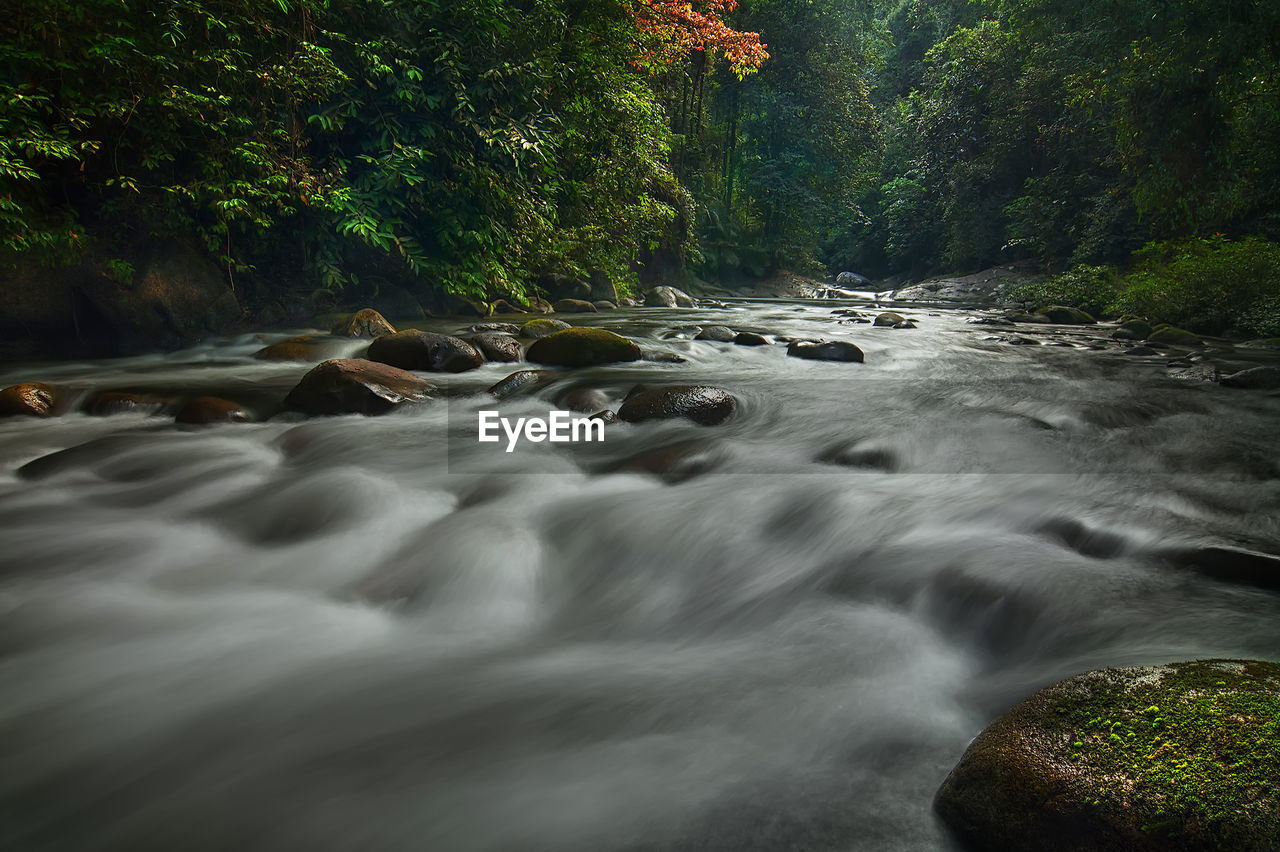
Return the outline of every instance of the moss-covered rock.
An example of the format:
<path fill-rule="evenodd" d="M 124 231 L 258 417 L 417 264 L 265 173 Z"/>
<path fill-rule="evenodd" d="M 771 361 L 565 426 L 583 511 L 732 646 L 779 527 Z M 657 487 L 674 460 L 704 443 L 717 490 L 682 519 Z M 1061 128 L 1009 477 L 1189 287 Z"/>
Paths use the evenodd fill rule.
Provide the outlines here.
<path fill-rule="evenodd" d="M 641 390 L 628 396 L 618 412 L 619 419 L 634 423 L 657 419 L 685 418 L 701 425 L 716 425 L 724 421 L 737 409 L 737 398 L 723 389 L 709 386 L 673 386 L 660 388 Z"/>
<path fill-rule="evenodd" d="M 1144 320 L 1132 319 L 1121 324 L 1111 336 L 1116 340 L 1136 341 L 1145 340 L 1154 330 L 1152 326 Z"/>
<path fill-rule="evenodd" d="M 1039 692 L 992 725 L 975 740 L 939 791 L 935 806 L 945 821 L 972 849 L 1038 852 L 1188 852 L 1192 850 L 1232 850 L 1236 852 L 1275 852 L 1280 838 L 1280 663 L 1213 660 L 1150 667 L 1101 670 L 1074 677 Z"/>
<path fill-rule="evenodd" d="M 1036 313 L 1048 318 L 1051 323 L 1060 324 L 1088 325 L 1096 323 L 1096 319 L 1085 311 L 1073 307 L 1058 305 L 1051 305 L 1037 309 Z"/>
<path fill-rule="evenodd" d="M 536 339 L 548 336 L 557 332 L 571 328 L 569 324 L 560 320 L 545 318 L 540 318 L 524 323 L 519 330 L 519 336 Z"/>
<path fill-rule="evenodd" d="M 374 339 L 379 337 L 396 333 L 396 329 L 377 311 L 371 308 L 365 308 L 339 321 L 332 329 L 331 333 L 338 336 L 356 338 L 365 338 Z"/>
<path fill-rule="evenodd" d="M 363 414 L 382 414 L 407 403 L 419 402 L 428 398 L 435 389 L 429 382 L 413 373 L 388 365 L 361 359 L 334 359 L 318 365 L 309 371 L 285 399 L 284 409 L 312 415 Z"/>
<path fill-rule="evenodd" d="M 58 398 L 57 391 L 53 386 L 43 383 L 23 383 L 4 388 L 0 393 L 0 417 L 23 416 L 48 417 L 53 415 Z"/>
<path fill-rule="evenodd" d="M 1180 346 L 1198 347 L 1205 345 L 1199 336 L 1189 331 L 1165 325 L 1156 327 L 1145 340 L 1150 343 Z"/>
<path fill-rule="evenodd" d="M 602 329 L 588 328 L 569 328 L 536 340 L 528 349 L 527 359 L 536 363 L 555 366 L 582 367 L 611 363 L 635 361 L 641 359 L 641 349 L 630 339 Z"/>

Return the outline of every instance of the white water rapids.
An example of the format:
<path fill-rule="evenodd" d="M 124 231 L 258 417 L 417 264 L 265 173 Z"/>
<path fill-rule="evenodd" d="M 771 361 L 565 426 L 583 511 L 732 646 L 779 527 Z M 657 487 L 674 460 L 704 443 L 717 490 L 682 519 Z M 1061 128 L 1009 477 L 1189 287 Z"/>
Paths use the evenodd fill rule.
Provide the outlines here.
<path fill-rule="evenodd" d="M 1090 668 L 1211 657 L 1280 658 L 1280 597 L 1271 591 L 1210 580 L 1161 560 L 1168 548 L 1227 542 L 1280 553 L 1280 398 L 1169 378 L 1165 362 L 1082 348 L 1100 334 L 1085 329 L 1037 328 L 1043 346 L 1010 346 L 960 312 L 915 310 L 916 331 L 835 324 L 829 304 L 758 303 L 692 311 L 632 310 L 590 317 L 686 364 L 643 362 L 574 372 L 538 394 L 495 402 L 481 393 L 514 365 L 437 378 L 450 397 L 383 417 L 289 418 L 191 429 L 141 414 L 0 420 L 0 848 L 19 850 L 439 850 L 443 852 L 654 850 L 951 850 L 930 808 L 934 792 L 973 736 L 1008 707 L 1045 685 Z M 0 384 L 46 380 L 76 391 L 125 389 L 227 395 L 267 416 L 308 366 L 253 361 L 258 335 L 163 356 L 3 368 Z M 677 422 L 610 425 L 604 445 L 482 445 L 475 441 L 477 411 L 544 417 L 564 388 L 586 383 L 618 402 L 636 382 L 717 384 L 739 397 L 739 411 L 717 428 Z M 753 348 L 663 336 L 696 324 L 853 340 L 867 352 L 865 365 L 789 359 L 783 345 Z M 438 321 L 424 327 L 454 333 L 466 323 Z"/>

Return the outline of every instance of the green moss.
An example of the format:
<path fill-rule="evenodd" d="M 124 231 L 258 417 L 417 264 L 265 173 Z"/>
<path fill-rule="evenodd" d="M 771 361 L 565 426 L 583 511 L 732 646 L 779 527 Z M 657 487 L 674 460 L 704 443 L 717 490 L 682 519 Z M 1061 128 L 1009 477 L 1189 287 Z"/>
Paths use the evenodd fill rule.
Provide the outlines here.
<path fill-rule="evenodd" d="M 1141 828 L 1155 834 L 1192 830 L 1196 834 L 1217 838 L 1224 849 L 1235 848 L 1256 829 L 1256 808 L 1275 808 L 1275 791 L 1280 790 L 1280 663 L 1201 661 L 1164 668 L 1162 676 L 1135 683 L 1131 677 L 1101 675 L 1056 705 L 1042 720 L 1049 733 L 1061 736 L 1067 758 L 1098 782 L 1103 799 L 1124 806 L 1139 800 L 1156 803 L 1155 815 Z"/>
<path fill-rule="evenodd" d="M 549 365 L 579 367 L 640 360 L 641 354 L 639 347 L 630 339 L 602 329 L 580 327 L 563 330 L 537 340 L 529 347 L 527 357 L 529 361 Z"/>

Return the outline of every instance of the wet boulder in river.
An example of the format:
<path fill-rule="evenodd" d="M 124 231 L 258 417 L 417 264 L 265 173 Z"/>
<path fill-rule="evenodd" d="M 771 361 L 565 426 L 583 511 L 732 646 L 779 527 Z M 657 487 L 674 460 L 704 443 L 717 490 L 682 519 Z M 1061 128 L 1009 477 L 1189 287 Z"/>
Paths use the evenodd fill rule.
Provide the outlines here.
<path fill-rule="evenodd" d="M 357 338 L 368 338 L 372 339 L 387 335 L 395 334 L 396 330 L 379 312 L 371 308 L 365 308 L 340 321 L 332 330 L 332 334 L 339 336 Z"/>
<path fill-rule="evenodd" d="M 1089 314 L 1076 308 L 1058 305 L 1052 305 L 1038 309 L 1036 313 L 1045 317 L 1054 324 L 1070 324 L 1081 325 L 1096 324 L 1096 319 Z"/>
<path fill-rule="evenodd" d="M 483 363 L 483 358 L 478 350 L 467 342 L 455 337 L 426 332 L 414 329 L 378 338 L 369 346 L 368 359 L 402 369 L 411 370 L 458 373 L 474 369 Z"/>
<path fill-rule="evenodd" d="M 792 357 L 810 360 L 862 363 L 864 359 L 864 352 L 853 343 L 846 341 L 816 341 L 798 340 L 790 343 L 787 349 L 787 354 Z"/>
<path fill-rule="evenodd" d="M 251 413 L 238 403 L 218 397 L 202 396 L 191 400 L 181 407 L 174 418 L 176 423 L 190 425 L 204 425 L 229 422 L 248 422 L 254 419 Z"/>
<path fill-rule="evenodd" d="M 1136 341 L 1144 340 L 1152 333 L 1153 329 L 1149 323 L 1139 319 L 1135 319 L 1122 323 L 1112 334 L 1112 338 L 1117 340 Z"/>
<path fill-rule="evenodd" d="M 885 327 L 893 327 L 907 321 L 905 317 L 898 313 L 890 311 L 879 314 L 874 321 L 874 326 Z"/>
<path fill-rule="evenodd" d="M 519 336 L 520 332 L 520 326 L 512 323 L 498 322 L 489 322 L 474 325 L 469 328 L 469 331 L 476 334 L 488 332 L 494 332 Z"/>
<path fill-rule="evenodd" d="M 721 325 L 711 325 L 701 329 L 695 337 L 694 340 L 707 340 L 719 342 L 733 342 L 735 337 L 735 333 L 731 328 Z"/>
<path fill-rule="evenodd" d="M 312 415 L 362 414 L 374 415 L 382 414 L 404 404 L 426 400 L 435 389 L 429 382 L 411 372 L 381 363 L 360 359 L 334 359 L 318 365 L 306 374 L 285 399 L 284 406 L 286 410 Z"/>
<path fill-rule="evenodd" d="M 273 361 L 292 361 L 311 362 L 324 360 L 325 347 L 319 339 L 311 337 L 297 337 L 269 345 L 255 352 L 253 356 L 256 360 Z"/>
<path fill-rule="evenodd" d="M 529 312 L 522 308 L 514 305 L 504 299 L 499 299 L 490 304 L 490 314 L 497 315 L 521 314 Z"/>
<path fill-rule="evenodd" d="M 519 330 L 519 335 L 528 338 L 541 338 L 572 327 L 569 324 L 560 320 L 542 318 L 532 320 L 521 326 Z"/>
<path fill-rule="evenodd" d="M 1196 347 L 1203 346 L 1203 342 L 1199 336 L 1191 332 L 1171 326 L 1164 325 L 1156 327 L 1150 335 L 1146 337 L 1146 342 L 1153 344 L 1159 344 Z"/>
<path fill-rule="evenodd" d="M 639 346 L 629 339 L 603 329 L 587 328 L 569 328 L 539 339 L 530 345 L 527 355 L 529 361 L 552 366 L 583 367 L 612 363 L 636 361 L 643 357 Z"/>
<path fill-rule="evenodd" d="M 508 363 L 520 361 L 522 357 L 522 349 L 518 340 L 513 335 L 497 332 L 482 332 L 472 336 L 468 342 L 481 352 L 485 359 L 490 362 Z"/>
<path fill-rule="evenodd" d="M 547 370 L 521 370 L 507 376 L 489 388 L 486 392 L 498 399 L 503 399 L 530 390 L 536 390 L 554 381 L 558 375 L 555 371 Z"/>
<path fill-rule="evenodd" d="M 1280 738 L 1275 730 L 1280 713 L 1280 663 L 1255 661 L 1207 660 L 1152 667 L 1109 669 L 1081 674 L 1040 691 L 988 727 L 969 747 L 940 789 L 934 804 L 943 819 L 970 849 L 1010 852 L 1181 852 L 1228 849 L 1238 852 L 1275 852 L 1280 834 Z"/>
<path fill-rule="evenodd" d="M 44 383 L 23 383 L 10 386 L 0 391 L 0 417 L 23 416 L 48 417 L 53 415 L 58 398 L 56 389 L 52 386 Z"/>
<path fill-rule="evenodd" d="M 734 336 L 733 341 L 736 345 L 749 346 L 763 346 L 768 345 L 769 341 L 764 336 L 754 332 L 743 331 Z"/>
<path fill-rule="evenodd" d="M 737 409 L 737 398 L 723 389 L 709 386 L 674 386 L 646 390 L 629 395 L 618 412 L 619 419 L 634 423 L 657 419 L 685 418 L 701 425 L 716 425 L 723 422 Z"/>
<path fill-rule="evenodd" d="M 578 299 L 567 298 L 556 301 L 553 305 L 555 312 L 560 313 L 590 313 L 597 312 L 598 308 L 590 301 Z"/>
<path fill-rule="evenodd" d="M 695 302 L 690 295 L 677 288 L 663 285 L 652 288 L 646 293 L 644 303 L 645 307 L 690 308 L 695 307 Z"/>

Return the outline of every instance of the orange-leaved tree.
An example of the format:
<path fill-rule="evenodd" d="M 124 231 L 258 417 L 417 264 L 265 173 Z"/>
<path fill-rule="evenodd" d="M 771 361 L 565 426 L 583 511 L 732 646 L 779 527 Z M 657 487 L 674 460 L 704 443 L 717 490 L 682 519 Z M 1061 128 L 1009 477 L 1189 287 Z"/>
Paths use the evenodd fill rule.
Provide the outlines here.
<path fill-rule="evenodd" d="M 645 63 L 652 66 L 665 65 L 685 60 L 691 51 L 723 54 L 738 75 L 742 76 L 758 69 L 769 56 L 758 33 L 736 30 L 725 21 L 725 16 L 737 8 L 738 0 L 700 0 L 694 3 L 683 0 L 624 0 L 624 5 L 645 40 Z"/>

